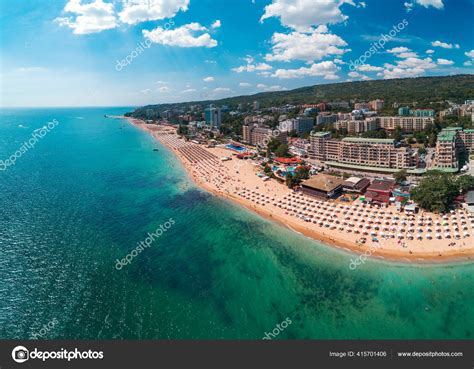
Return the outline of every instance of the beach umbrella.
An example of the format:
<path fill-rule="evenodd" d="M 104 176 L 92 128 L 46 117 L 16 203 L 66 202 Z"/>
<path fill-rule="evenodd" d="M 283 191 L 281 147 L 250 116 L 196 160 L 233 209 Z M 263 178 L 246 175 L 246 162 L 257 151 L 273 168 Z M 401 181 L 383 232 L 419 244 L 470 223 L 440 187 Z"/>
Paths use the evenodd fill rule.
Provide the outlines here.
<path fill-rule="evenodd" d="M 403 238 L 403 234 L 402 233 L 398 233 L 397 237 L 398 235 L 398 238 Z"/>
<path fill-rule="evenodd" d="M 417 237 L 418 239 L 422 239 L 422 235 L 420 234 L 418 234 Z"/>

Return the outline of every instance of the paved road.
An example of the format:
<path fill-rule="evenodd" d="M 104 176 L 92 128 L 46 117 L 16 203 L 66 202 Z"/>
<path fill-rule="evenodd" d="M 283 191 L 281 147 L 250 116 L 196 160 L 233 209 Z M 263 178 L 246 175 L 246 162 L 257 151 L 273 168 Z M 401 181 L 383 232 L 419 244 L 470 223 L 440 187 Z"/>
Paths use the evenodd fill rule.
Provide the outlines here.
<path fill-rule="evenodd" d="M 474 176 L 474 160 L 472 159 L 471 158 L 469 165 L 469 171 L 468 169 L 467 174 L 471 174 L 469 175 Z"/>

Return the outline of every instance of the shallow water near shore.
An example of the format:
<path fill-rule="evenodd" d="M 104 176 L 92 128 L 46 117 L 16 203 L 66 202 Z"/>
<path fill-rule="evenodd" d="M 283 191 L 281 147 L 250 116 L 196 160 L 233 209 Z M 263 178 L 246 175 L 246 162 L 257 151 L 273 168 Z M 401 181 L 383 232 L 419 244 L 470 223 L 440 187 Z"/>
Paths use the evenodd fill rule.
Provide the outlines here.
<path fill-rule="evenodd" d="M 287 318 L 292 322 L 275 337 L 281 339 L 336 338 L 428 338 L 471 339 L 474 331 L 474 265 L 470 263 L 439 265 L 402 264 L 370 259 L 352 271 L 349 266 L 355 255 L 320 244 L 231 203 L 197 189 L 187 176 L 176 157 L 144 132 L 120 120 L 104 118 L 104 114 L 122 114 L 131 109 L 93 108 L 87 109 L 37 109 L 3 110 L 0 114 L 0 159 L 5 160 L 38 128 L 55 119 L 60 123 L 0 175 L 0 338 L 28 338 L 50 322 L 57 321 L 43 338 L 152 339 L 261 338 Z M 120 270 L 115 269 L 116 260 L 124 257 L 171 217 L 176 223 Z"/>

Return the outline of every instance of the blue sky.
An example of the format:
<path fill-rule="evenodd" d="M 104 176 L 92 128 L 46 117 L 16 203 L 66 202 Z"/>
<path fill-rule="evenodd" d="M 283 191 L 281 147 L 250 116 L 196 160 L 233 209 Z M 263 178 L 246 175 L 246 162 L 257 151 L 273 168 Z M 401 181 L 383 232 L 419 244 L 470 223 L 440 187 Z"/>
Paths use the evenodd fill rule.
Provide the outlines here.
<path fill-rule="evenodd" d="M 1 106 L 127 106 L 154 103 L 210 99 L 326 83 L 361 80 L 469 73 L 474 71 L 474 0 L 151 0 L 0 0 L 0 56 Z"/>

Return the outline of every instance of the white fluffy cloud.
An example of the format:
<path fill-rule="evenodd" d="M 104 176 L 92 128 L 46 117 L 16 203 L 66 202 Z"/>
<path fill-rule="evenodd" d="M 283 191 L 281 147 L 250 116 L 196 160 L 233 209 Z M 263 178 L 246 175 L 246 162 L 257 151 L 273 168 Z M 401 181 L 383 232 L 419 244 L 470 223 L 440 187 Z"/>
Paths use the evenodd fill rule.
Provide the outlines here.
<path fill-rule="evenodd" d="M 281 85 L 276 85 L 268 86 L 264 84 L 257 84 L 257 88 L 262 90 L 265 91 L 276 91 L 287 90 L 287 88 L 285 87 L 279 86 Z"/>
<path fill-rule="evenodd" d="M 71 28 L 75 34 L 84 34 L 97 33 L 106 30 L 118 27 L 120 22 L 131 25 L 146 21 L 160 20 L 173 17 L 180 11 L 187 11 L 190 0 L 126 0 L 122 1 L 122 9 L 116 14 L 114 6 L 114 2 L 104 2 L 104 0 L 95 0 L 86 4 L 82 4 L 82 0 L 69 0 L 64 9 L 64 13 L 73 13 L 75 16 L 69 16 L 56 18 L 55 20 L 59 25 Z"/>
<path fill-rule="evenodd" d="M 436 68 L 437 66 L 431 58 L 422 59 L 414 57 L 410 57 L 402 60 L 397 60 L 395 65 L 389 64 L 384 64 L 385 68 L 383 72 L 378 73 L 377 76 L 382 76 L 386 79 L 399 78 L 413 77 L 417 77 L 423 75 L 427 70 Z"/>
<path fill-rule="evenodd" d="M 439 47 L 447 49 L 458 48 L 456 49 L 460 48 L 460 45 L 458 44 L 452 44 L 443 42 L 436 40 L 438 41 L 431 42 L 431 45 L 435 47 Z"/>
<path fill-rule="evenodd" d="M 409 48 L 405 47 L 397 47 L 387 50 L 388 53 L 392 53 L 396 54 L 399 53 L 403 53 L 411 51 Z"/>
<path fill-rule="evenodd" d="M 454 63 L 454 61 L 440 58 L 437 59 L 437 64 L 440 65 L 453 65 Z"/>
<path fill-rule="evenodd" d="M 297 32 L 292 32 L 288 34 L 280 33 L 274 33 L 271 41 L 272 45 L 272 54 L 267 54 L 264 58 L 268 61 L 284 61 L 301 60 L 310 63 L 320 60 L 331 55 L 343 55 L 347 50 L 343 48 L 348 45 L 342 38 L 334 34 L 328 33 L 327 26 L 320 26 L 308 34 Z"/>
<path fill-rule="evenodd" d="M 415 77 L 423 75 L 428 70 L 433 69 L 444 62 L 450 62 L 444 59 L 438 59 L 438 65 L 429 57 L 423 59 L 418 57 L 416 53 L 405 47 L 398 47 L 388 50 L 388 52 L 393 54 L 398 58 L 395 62 L 395 64 L 390 64 L 388 63 L 384 65 L 384 70 L 376 74 L 386 79 L 398 78 Z"/>
<path fill-rule="evenodd" d="M 415 0 L 416 3 L 427 8 L 431 6 L 437 9 L 441 9 L 444 7 L 443 0 Z"/>
<path fill-rule="evenodd" d="M 231 90 L 229 88 L 221 87 L 217 87 L 219 88 L 215 88 L 213 91 L 216 93 L 230 92 Z"/>
<path fill-rule="evenodd" d="M 72 29 L 74 34 L 81 35 L 102 32 L 100 31 L 116 28 L 118 25 L 114 10 L 114 5 L 110 3 L 106 3 L 101 0 L 96 0 L 87 4 L 81 4 L 81 0 L 69 0 L 64 9 L 64 12 L 74 14 L 74 16 L 62 17 L 56 18 L 55 21 L 61 26 L 66 26 Z"/>
<path fill-rule="evenodd" d="M 363 64 L 357 67 L 358 72 L 359 71 L 370 72 L 376 72 L 381 71 L 384 69 L 381 67 L 374 66 L 367 64 Z"/>
<path fill-rule="evenodd" d="M 242 58 L 246 63 L 246 65 L 243 65 L 236 68 L 232 68 L 232 71 L 239 73 L 246 72 L 251 72 L 260 71 L 258 72 L 267 71 L 273 68 L 269 64 L 263 63 L 254 63 L 254 59 L 252 56 L 248 55 L 246 57 Z"/>
<path fill-rule="evenodd" d="M 427 54 L 433 54 L 435 51 L 431 49 L 429 49 L 424 52 Z"/>
<path fill-rule="evenodd" d="M 278 17 L 283 25 L 294 29 L 300 32 L 310 32 L 312 27 L 314 26 L 344 22 L 349 17 L 342 13 L 341 8 L 342 4 L 348 4 L 356 6 L 353 0 L 300 0 L 296 1 L 292 0 L 273 0 L 272 4 L 266 5 L 264 14 L 261 18 L 261 21 L 273 17 Z"/>
<path fill-rule="evenodd" d="M 272 77 L 276 77 L 281 79 L 298 78 L 314 76 L 320 77 L 324 77 L 324 79 L 336 79 L 340 78 L 335 74 L 341 69 L 332 61 L 323 61 L 325 62 L 315 63 L 308 67 L 302 67 L 298 69 L 279 69 L 275 71 L 272 75 Z"/>
<path fill-rule="evenodd" d="M 433 7 L 437 9 L 443 9 L 444 7 L 443 0 L 414 0 L 414 2 L 405 2 L 404 5 L 406 9 L 407 13 L 414 9 L 413 8 L 415 4 L 421 5 L 422 6 L 426 8 L 431 7 Z"/>
<path fill-rule="evenodd" d="M 239 87 L 250 87 L 253 86 L 249 83 L 245 82 L 241 82 L 240 84 L 239 82 Z"/>
<path fill-rule="evenodd" d="M 464 66 L 471 66 L 473 65 L 474 57 L 474 49 L 470 51 L 463 53 L 468 57 L 472 59 L 470 60 L 469 60 L 463 63 Z"/>
<path fill-rule="evenodd" d="M 404 59 L 406 60 L 397 61 L 397 65 L 400 67 L 407 68 L 417 68 L 426 70 L 427 69 L 431 69 L 436 67 L 436 65 L 431 58 L 427 58 L 423 59 L 410 57 L 411 58 Z"/>
<path fill-rule="evenodd" d="M 206 77 L 202 80 L 205 82 L 213 82 L 215 80 L 214 77 L 210 76 Z"/>
<path fill-rule="evenodd" d="M 190 47 L 204 47 L 211 48 L 217 46 L 217 41 L 212 38 L 208 32 L 207 34 L 208 29 L 202 26 L 198 23 L 194 22 L 174 29 L 166 29 L 162 27 L 158 27 L 152 31 L 144 30 L 142 32 L 144 37 L 155 43 L 169 46 Z"/>
<path fill-rule="evenodd" d="M 402 58 L 416 58 L 418 57 L 417 53 L 406 47 L 396 47 L 386 51 L 389 53 L 395 54 L 397 57 Z"/>
<path fill-rule="evenodd" d="M 127 24 L 135 24 L 146 21 L 160 20 L 167 18 L 172 18 L 180 11 L 187 11 L 190 0 L 127 0 L 123 2 L 123 8 L 118 14 L 121 21 Z"/>
<path fill-rule="evenodd" d="M 370 80 L 371 78 L 367 76 L 357 72 L 352 72 L 354 71 L 348 73 L 348 75 L 349 77 L 364 80 Z"/>
<path fill-rule="evenodd" d="M 211 28 L 216 29 L 221 27 L 221 21 L 219 20 L 217 20 L 213 22 L 211 26 Z"/>

